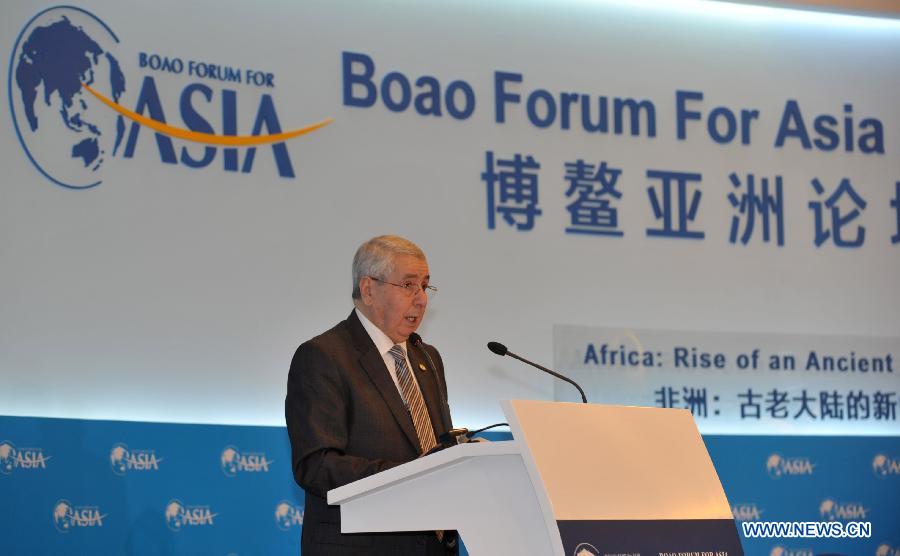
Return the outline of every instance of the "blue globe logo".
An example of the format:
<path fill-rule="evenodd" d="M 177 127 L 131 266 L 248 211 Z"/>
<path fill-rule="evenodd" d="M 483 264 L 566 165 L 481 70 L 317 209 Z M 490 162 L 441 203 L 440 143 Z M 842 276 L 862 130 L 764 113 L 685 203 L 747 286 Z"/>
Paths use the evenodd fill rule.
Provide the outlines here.
<path fill-rule="evenodd" d="M 7 474 L 11 473 L 15 466 L 16 448 L 11 442 L 3 441 L 0 445 L 0 473 Z"/>
<path fill-rule="evenodd" d="M 220 458 L 221 467 L 224 474 L 229 477 L 235 477 L 238 471 L 239 462 L 241 455 L 238 449 L 232 446 L 227 446 L 223 451 Z"/>
<path fill-rule="evenodd" d="M 101 171 L 107 159 L 116 155 L 125 133 L 125 119 L 97 103 L 81 84 L 91 86 L 117 102 L 125 90 L 125 78 L 117 59 L 112 52 L 120 41 L 111 29 L 100 19 L 86 10 L 70 6 L 58 6 L 44 10 L 33 17 L 20 32 L 10 59 L 8 93 L 13 122 L 19 139 L 29 159 L 44 176 L 57 185 L 73 189 L 93 188 L 101 183 Z"/>
<path fill-rule="evenodd" d="M 73 525 L 72 517 L 74 512 L 72 504 L 68 500 L 62 499 L 55 504 L 53 510 L 53 519 L 54 525 L 59 532 L 67 532 L 72 529 Z"/>
<path fill-rule="evenodd" d="M 173 531 L 179 531 L 183 529 L 184 525 L 185 508 L 181 501 L 176 499 L 170 501 L 167 505 L 165 511 L 165 520 L 168 528 Z"/>
<path fill-rule="evenodd" d="M 129 455 L 129 451 L 127 445 L 123 444 L 115 444 L 111 450 L 110 455 L 110 463 L 112 471 L 117 475 L 124 476 L 127 470 L 127 462 Z"/>
<path fill-rule="evenodd" d="M 278 528 L 284 531 L 289 531 L 293 525 L 302 526 L 303 520 L 303 510 L 298 506 L 286 500 L 282 500 L 276 505 L 275 516 L 275 521 Z"/>

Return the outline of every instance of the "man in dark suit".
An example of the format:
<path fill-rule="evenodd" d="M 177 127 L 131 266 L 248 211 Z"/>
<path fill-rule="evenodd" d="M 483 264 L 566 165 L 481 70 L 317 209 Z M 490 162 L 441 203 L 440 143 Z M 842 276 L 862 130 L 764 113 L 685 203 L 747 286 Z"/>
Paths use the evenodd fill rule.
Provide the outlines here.
<path fill-rule="evenodd" d="M 443 366 L 438 350 L 422 343 L 414 347 L 408 340 L 421 324 L 429 298 L 434 292 L 425 255 L 417 245 L 397 236 L 378 236 L 361 245 L 353 260 L 353 299 L 355 308 L 348 318 L 326 332 L 300 345 L 291 362 L 285 408 L 295 480 L 306 492 L 301 548 L 302 556 L 353 555 L 456 555 L 455 534 L 431 531 L 409 533 L 341 534 L 339 507 L 326 505 L 327 491 L 419 457 L 437 444 L 437 438 L 451 428 Z"/>

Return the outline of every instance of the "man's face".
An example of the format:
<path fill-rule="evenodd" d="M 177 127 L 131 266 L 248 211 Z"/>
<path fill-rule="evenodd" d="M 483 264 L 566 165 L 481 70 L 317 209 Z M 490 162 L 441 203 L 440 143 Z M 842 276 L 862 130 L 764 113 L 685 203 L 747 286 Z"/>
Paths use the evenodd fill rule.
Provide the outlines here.
<path fill-rule="evenodd" d="M 365 277 L 360 280 L 360 288 L 366 316 L 395 343 L 405 342 L 411 334 L 417 330 L 423 318 L 428 301 L 427 295 L 421 290 L 411 297 L 406 289 L 385 282 L 402 285 L 407 284 L 426 286 L 430 279 L 427 261 L 408 255 L 393 255 L 394 271 L 381 282 Z"/>

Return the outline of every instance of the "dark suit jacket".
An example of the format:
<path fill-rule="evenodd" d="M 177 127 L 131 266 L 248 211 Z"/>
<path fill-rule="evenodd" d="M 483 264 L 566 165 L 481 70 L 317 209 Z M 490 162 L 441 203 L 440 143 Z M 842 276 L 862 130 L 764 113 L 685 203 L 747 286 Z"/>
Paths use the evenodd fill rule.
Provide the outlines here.
<path fill-rule="evenodd" d="M 437 542 L 434 532 L 383 534 L 340 534 L 340 515 L 338 506 L 328 506 L 325 499 L 327 491 L 419 457 L 419 444 L 411 417 L 375 345 L 353 311 L 349 317 L 330 330 L 302 344 L 297 350 L 291 363 L 285 406 L 286 421 L 292 449 L 292 467 L 295 480 L 306 492 L 301 549 L 302 556 L 337 555 L 451 555 Z M 446 388 L 441 358 L 435 348 L 424 345 L 437 368 L 433 369 L 418 347 L 407 345 L 407 351 L 413 371 L 419 384 L 437 437 L 452 427 L 445 394 Z M 420 363 L 429 370 L 422 373 Z"/>

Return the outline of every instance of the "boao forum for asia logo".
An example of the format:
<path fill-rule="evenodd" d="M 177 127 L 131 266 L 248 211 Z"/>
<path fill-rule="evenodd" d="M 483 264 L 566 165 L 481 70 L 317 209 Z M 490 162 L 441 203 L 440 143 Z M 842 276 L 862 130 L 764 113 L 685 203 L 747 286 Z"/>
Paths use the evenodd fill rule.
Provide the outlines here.
<path fill-rule="evenodd" d="M 53 506 L 52 517 L 55 528 L 61 533 L 67 533 L 75 529 L 86 528 L 96 528 L 103 527 L 104 521 L 108 516 L 100 511 L 99 507 L 95 506 L 76 506 L 66 499 L 60 499 Z"/>
<path fill-rule="evenodd" d="M 234 477 L 241 473 L 268 473 L 273 460 L 268 459 L 265 453 L 261 452 L 243 452 L 238 448 L 232 445 L 228 445 L 223 450 L 220 456 L 220 466 L 224 475 L 228 477 Z"/>
<path fill-rule="evenodd" d="M 786 457 L 777 453 L 773 453 L 766 459 L 766 470 L 769 476 L 773 479 L 778 479 L 785 476 L 806 476 L 813 475 L 816 464 L 806 457 Z"/>
<path fill-rule="evenodd" d="M 861 502 L 857 502 L 837 501 L 831 498 L 825 498 L 819 505 L 819 510 L 820 518 L 824 521 L 861 521 L 870 519 L 870 508 L 866 508 Z"/>
<path fill-rule="evenodd" d="M 900 458 L 891 457 L 884 454 L 880 453 L 873 457 L 872 466 L 872 470 L 875 476 L 879 478 L 884 478 L 892 476 L 900 476 Z"/>
<path fill-rule="evenodd" d="M 274 517 L 277 527 L 283 531 L 288 531 L 295 527 L 302 527 L 304 511 L 302 505 L 286 500 L 281 500 L 276 506 Z"/>
<path fill-rule="evenodd" d="M 52 183 L 70 189 L 88 189 L 101 185 L 103 171 L 113 159 L 133 159 L 140 138 L 155 145 L 160 162 L 197 169 L 219 167 L 228 172 L 251 173 L 258 148 L 271 148 L 279 177 L 295 178 L 293 164 L 285 142 L 328 125 L 331 119 L 283 132 L 273 96 L 276 79 L 271 72 L 140 52 L 135 59 L 121 59 L 119 36 L 103 20 L 87 10 L 72 6 L 55 6 L 42 11 L 26 22 L 15 43 L 8 67 L 8 99 L 15 130 L 25 154 L 37 170 Z M 239 106 L 257 106 L 252 114 L 240 113 Z M 250 134 L 239 134 L 239 128 L 250 129 Z M 177 113 L 182 123 L 174 124 Z"/>
<path fill-rule="evenodd" d="M 47 468 L 47 462 L 52 458 L 45 454 L 42 448 L 29 447 L 17 448 L 15 444 L 8 440 L 0 441 L 0 474 L 10 475 L 16 469 L 42 470 Z"/>
<path fill-rule="evenodd" d="M 205 527 L 215 525 L 215 519 L 219 514 L 212 511 L 210 505 L 187 505 L 178 499 L 173 499 L 168 502 L 165 508 L 164 516 L 167 527 L 172 531 L 177 532 L 189 527 Z"/>
<path fill-rule="evenodd" d="M 165 459 L 156 455 L 155 450 L 147 449 L 131 449 L 126 444 L 120 443 L 115 443 L 110 451 L 110 466 L 112 470 L 116 475 L 123 476 L 132 471 L 143 471 L 154 472 L 159 470 L 159 464 Z"/>

